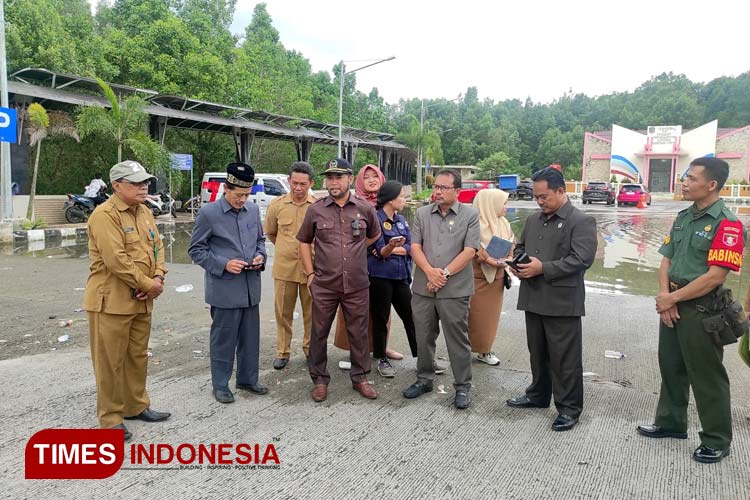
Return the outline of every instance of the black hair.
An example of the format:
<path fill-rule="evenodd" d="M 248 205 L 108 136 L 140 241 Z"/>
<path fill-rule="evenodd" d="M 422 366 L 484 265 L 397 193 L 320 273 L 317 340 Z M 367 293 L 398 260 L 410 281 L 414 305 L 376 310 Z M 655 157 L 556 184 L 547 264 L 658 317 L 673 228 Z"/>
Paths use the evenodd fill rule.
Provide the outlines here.
<path fill-rule="evenodd" d="M 293 173 L 300 173 L 308 175 L 311 182 L 313 182 L 314 174 L 312 166 L 308 162 L 302 161 L 298 161 L 293 164 L 289 172 L 290 178 Z"/>
<path fill-rule="evenodd" d="M 530 179 L 534 182 L 546 181 L 549 189 L 556 191 L 561 188 L 565 191 L 565 181 L 562 173 L 556 169 L 548 167 L 540 170 L 534 173 Z"/>
<path fill-rule="evenodd" d="M 713 157 L 702 157 L 693 160 L 690 164 L 690 167 L 697 166 L 704 166 L 704 175 L 709 181 L 714 180 L 717 182 L 717 190 L 721 190 L 726 182 L 729 175 L 729 166 L 727 162 L 721 159 Z"/>
<path fill-rule="evenodd" d="M 451 175 L 453 178 L 453 188 L 460 188 L 462 184 L 462 180 L 461 175 L 458 170 L 449 168 L 439 170 L 436 174 L 435 177 L 442 175 Z"/>

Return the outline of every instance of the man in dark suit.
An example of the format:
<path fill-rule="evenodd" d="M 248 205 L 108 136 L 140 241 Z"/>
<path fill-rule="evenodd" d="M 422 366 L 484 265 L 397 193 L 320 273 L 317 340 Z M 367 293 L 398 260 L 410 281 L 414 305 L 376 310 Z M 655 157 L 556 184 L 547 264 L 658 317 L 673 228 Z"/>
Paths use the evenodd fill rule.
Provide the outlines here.
<path fill-rule="evenodd" d="M 577 422 L 583 407 L 582 344 L 581 318 L 585 313 L 585 295 L 584 274 L 594 261 L 597 245 L 596 224 L 594 218 L 573 207 L 566 195 L 564 178 L 557 169 L 546 168 L 533 175 L 533 194 L 542 211 L 528 216 L 521 236 L 515 248 L 515 256 L 528 255 L 528 263 L 519 265 L 515 273 L 521 280 L 517 308 L 525 312 L 527 339 L 533 380 L 524 395 L 506 401 L 509 406 L 517 408 L 548 408 L 552 394 L 559 414 L 552 424 L 552 430 L 563 431 L 571 429 Z"/>
<path fill-rule="evenodd" d="M 188 252 L 193 261 L 205 269 L 205 300 L 211 307 L 212 322 L 210 336 L 211 373 L 214 397 L 221 403 L 233 403 L 234 397 L 228 386 L 234 365 L 235 351 L 237 359 L 236 388 L 259 394 L 266 394 L 269 390 L 258 381 L 259 359 L 259 305 L 261 294 L 261 273 L 266 261 L 265 240 L 258 205 L 248 201 L 254 178 L 254 171 L 248 164 L 232 163 L 227 166 L 227 178 L 223 197 L 201 208 L 196 220 Z"/>

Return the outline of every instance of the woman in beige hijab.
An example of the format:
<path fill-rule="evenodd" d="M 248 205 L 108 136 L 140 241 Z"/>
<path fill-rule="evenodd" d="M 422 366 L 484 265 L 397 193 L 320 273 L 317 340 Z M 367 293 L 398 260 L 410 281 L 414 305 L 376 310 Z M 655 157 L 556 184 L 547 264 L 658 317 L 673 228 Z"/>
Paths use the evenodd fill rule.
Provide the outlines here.
<path fill-rule="evenodd" d="M 504 258 L 498 259 L 493 258 L 485 250 L 493 236 L 516 242 L 510 225 L 505 217 L 508 193 L 498 189 L 486 189 L 478 192 L 472 205 L 479 210 L 481 247 L 473 261 L 475 292 L 471 299 L 468 323 L 468 333 L 473 352 L 477 353 L 477 360 L 494 366 L 501 362 L 491 350 L 498 330 L 500 316 L 502 308 L 507 265 Z M 512 258 L 512 248 L 507 257 Z"/>

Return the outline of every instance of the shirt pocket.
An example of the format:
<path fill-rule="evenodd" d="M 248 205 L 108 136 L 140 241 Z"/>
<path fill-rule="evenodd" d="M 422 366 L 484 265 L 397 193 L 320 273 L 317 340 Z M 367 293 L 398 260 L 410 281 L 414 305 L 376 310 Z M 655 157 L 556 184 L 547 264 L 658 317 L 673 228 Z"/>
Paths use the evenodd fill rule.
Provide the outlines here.
<path fill-rule="evenodd" d="M 712 239 L 703 237 L 693 234 L 691 238 L 690 247 L 698 251 L 703 252 L 707 254 L 712 244 Z"/>
<path fill-rule="evenodd" d="M 278 218 L 278 233 L 282 235 L 293 237 L 297 235 L 292 232 L 293 218 Z"/>
<path fill-rule="evenodd" d="M 336 243 L 336 237 L 334 225 L 333 220 L 329 219 L 321 219 L 316 222 L 315 227 L 315 235 L 317 239 L 324 243 Z"/>

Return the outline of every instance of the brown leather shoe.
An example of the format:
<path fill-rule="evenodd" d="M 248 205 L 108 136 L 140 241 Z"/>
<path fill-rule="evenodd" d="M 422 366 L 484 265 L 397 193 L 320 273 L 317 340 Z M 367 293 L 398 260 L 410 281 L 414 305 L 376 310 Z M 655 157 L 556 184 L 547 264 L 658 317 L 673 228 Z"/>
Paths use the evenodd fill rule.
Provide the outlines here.
<path fill-rule="evenodd" d="M 353 382 L 353 389 L 360 393 L 364 397 L 368 399 L 377 399 L 377 393 L 369 382 L 365 380 L 365 381 L 357 383 Z"/>
<path fill-rule="evenodd" d="M 312 392 L 312 397 L 313 401 L 317 402 L 321 402 L 327 399 L 327 384 L 316 384 Z"/>

